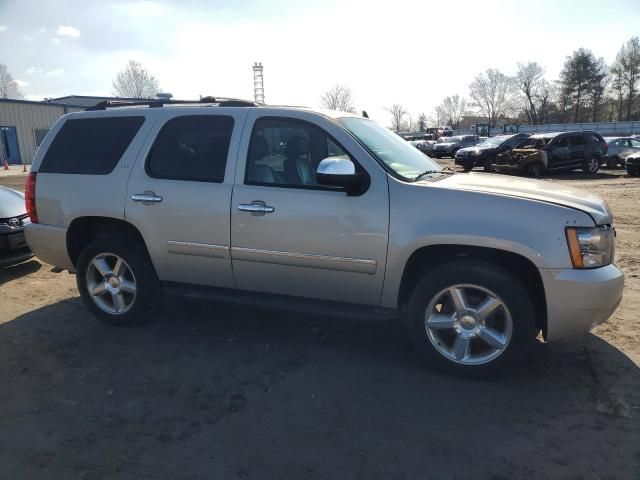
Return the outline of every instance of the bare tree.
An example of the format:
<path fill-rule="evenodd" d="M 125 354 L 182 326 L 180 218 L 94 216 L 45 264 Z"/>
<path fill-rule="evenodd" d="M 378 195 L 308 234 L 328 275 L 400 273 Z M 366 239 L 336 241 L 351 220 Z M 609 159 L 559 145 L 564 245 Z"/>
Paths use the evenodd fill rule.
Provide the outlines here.
<path fill-rule="evenodd" d="M 144 99 L 153 98 L 160 90 L 159 84 L 156 78 L 149 73 L 140 63 L 130 60 L 124 70 L 118 73 L 113 83 L 114 94 L 118 96 Z"/>
<path fill-rule="evenodd" d="M 401 104 L 394 104 L 390 107 L 384 107 L 390 114 L 392 119 L 391 122 L 391 129 L 397 131 L 401 131 L 405 123 L 404 118 L 408 113 Z"/>
<path fill-rule="evenodd" d="M 458 128 L 459 123 L 461 118 L 464 113 L 466 106 L 466 99 L 457 95 L 449 96 L 445 97 L 441 106 L 441 110 L 445 113 L 446 119 L 450 121 L 453 128 Z"/>
<path fill-rule="evenodd" d="M 322 106 L 328 109 L 347 112 L 351 113 L 355 113 L 355 107 L 353 106 L 352 93 L 350 89 L 343 85 L 337 84 L 324 95 L 322 96 L 321 100 Z"/>
<path fill-rule="evenodd" d="M 5 64 L 0 64 L 0 98 L 5 99 L 20 99 L 24 97 L 20 90 L 17 82 L 13 78 Z"/>
<path fill-rule="evenodd" d="M 530 62 L 526 64 L 518 63 L 518 71 L 515 78 L 517 87 L 524 96 L 526 103 L 525 110 L 530 124 L 535 124 L 539 123 L 538 114 L 536 106 L 536 100 L 539 95 L 544 73 L 544 69 L 540 65 L 535 62 Z"/>
<path fill-rule="evenodd" d="M 622 121 L 624 106 L 624 96 L 626 84 L 622 67 L 617 60 L 611 68 L 611 90 L 615 97 L 616 112 L 615 117 L 618 121 Z"/>
<path fill-rule="evenodd" d="M 487 69 L 487 71 L 476 76 L 470 85 L 470 95 L 481 112 L 487 119 L 491 127 L 495 126 L 499 117 L 506 114 L 511 107 L 513 87 L 513 80 L 496 69 Z"/>
<path fill-rule="evenodd" d="M 548 123 L 551 109 L 555 107 L 553 100 L 556 95 L 555 85 L 543 79 L 540 83 L 537 96 L 538 101 L 537 106 L 537 121 L 540 123 Z"/>
<path fill-rule="evenodd" d="M 447 114 L 444 110 L 442 106 L 437 106 L 434 110 L 433 115 L 427 118 L 432 127 L 437 128 L 442 127 L 447 119 Z"/>

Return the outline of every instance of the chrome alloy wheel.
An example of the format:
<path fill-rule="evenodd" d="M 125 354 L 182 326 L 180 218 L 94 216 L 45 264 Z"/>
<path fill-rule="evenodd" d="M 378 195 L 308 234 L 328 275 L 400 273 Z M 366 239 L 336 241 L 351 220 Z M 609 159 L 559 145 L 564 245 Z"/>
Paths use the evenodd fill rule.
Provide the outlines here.
<path fill-rule="evenodd" d="M 130 267 L 123 259 L 112 253 L 102 253 L 92 258 L 86 273 L 86 287 L 93 301 L 100 309 L 109 314 L 116 315 L 125 313 L 133 306 L 136 296 L 136 280 Z"/>
<path fill-rule="evenodd" d="M 424 323 L 427 335 L 432 344 L 438 352 L 453 362 L 465 365 L 478 365 L 487 363 L 495 359 L 506 350 L 511 338 L 513 327 L 512 317 L 507 307 L 501 298 L 486 288 L 470 284 L 457 284 L 442 290 L 433 297 L 426 310 Z"/>
<path fill-rule="evenodd" d="M 597 158 L 590 158 L 587 164 L 588 172 L 588 173 L 593 174 L 597 172 L 599 168 L 599 162 Z"/>

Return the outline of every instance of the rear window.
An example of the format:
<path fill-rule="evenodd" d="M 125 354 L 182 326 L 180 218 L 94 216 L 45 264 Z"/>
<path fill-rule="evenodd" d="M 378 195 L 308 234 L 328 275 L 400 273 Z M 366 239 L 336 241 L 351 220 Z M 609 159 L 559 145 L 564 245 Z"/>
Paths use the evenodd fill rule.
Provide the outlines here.
<path fill-rule="evenodd" d="M 71 119 L 66 121 L 52 142 L 43 159 L 39 171 L 45 173 L 82 174 L 87 175 L 105 175 L 111 173 L 144 122 L 144 117 L 140 116 Z"/>
<path fill-rule="evenodd" d="M 223 182 L 230 142 L 234 124 L 233 118 L 228 116 L 204 115 L 192 115 L 176 117 L 168 121 L 162 128 L 156 139 L 148 158 L 147 165 L 147 172 L 151 177 L 164 179 L 215 182 L 219 183 Z"/>

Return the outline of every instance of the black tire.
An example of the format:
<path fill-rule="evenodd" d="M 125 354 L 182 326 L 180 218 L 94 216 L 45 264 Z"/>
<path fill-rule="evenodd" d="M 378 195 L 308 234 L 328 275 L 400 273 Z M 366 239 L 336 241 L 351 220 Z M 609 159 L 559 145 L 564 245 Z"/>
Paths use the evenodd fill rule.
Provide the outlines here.
<path fill-rule="evenodd" d="M 445 373 L 468 378 L 484 378 L 505 373 L 519 365 L 535 342 L 536 332 L 534 311 L 529 294 L 518 279 L 500 267 L 484 261 L 466 260 L 444 264 L 427 271 L 412 292 L 408 305 L 408 327 L 410 339 L 419 355 L 426 361 L 427 365 Z M 443 289 L 459 284 L 471 284 L 479 286 L 497 294 L 511 314 L 512 324 L 511 337 L 502 353 L 486 363 L 471 365 L 457 363 L 438 351 L 430 339 L 425 327 L 426 319 L 425 312 L 430 303 Z M 479 338 L 474 341 L 478 346 Z"/>
<path fill-rule="evenodd" d="M 619 161 L 618 157 L 614 156 L 615 157 L 608 157 L 607 160 L 606 164 L 608 168 L 612 169 L 617 167 L 619 163 Z"/>
<path fill-rule="evenodd" d="M 542 166 L 540 163 L 536 162 L 531 164 L 527 165 L 526 170 L 525 172 L 527 177 L 534 178 L 538 178 L 541 176 L 542 172 Z"/>
<path fill-rule="evenodd" d="M 493 159 L 490 157 L 486 159 L 483 166 L 484 172 L 490 173 L 494 171 L 493 164 Z"/>
<path fill-rule="evenodd" d="M 131 326 L 140 324 L 147 320 L 154 304 L 158 304 L 161 299 L 159 283 L 155 270 L 144 247 L 113 237 L 103 236 L 97 238 L 83 249 L 78 260 L 76 278 L 78 288 L 83 301 L 92 314 L 102 321 L 110 325 Z M 127 294 L 127 298 L 131 299 L 130 306 L 122 313 L 109 313 L 100 308 L 89 292 L 87 285 L 91 263 L 96 257 L 104 254 L 109 254 L 119 257 L 123 260 L 133 276 L 135 288 L 135 295 Z M 109 298 L 108 293 L 104 297 Z"/>
<path fill-rule="evenodd" d="M 600 161 L 595 157 L 587 156 L 584 160 L 582 169 L 583 173 L 590 175 L 595 175 L 598 171 L 600 167 Z"/>

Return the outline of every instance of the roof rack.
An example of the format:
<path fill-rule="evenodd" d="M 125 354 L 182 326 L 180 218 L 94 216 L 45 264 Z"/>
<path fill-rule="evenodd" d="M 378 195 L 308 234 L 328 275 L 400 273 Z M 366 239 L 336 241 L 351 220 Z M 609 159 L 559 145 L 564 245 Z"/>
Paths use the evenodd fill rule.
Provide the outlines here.
<path fill-rule="evenodd" d="M 93 106 L 86 108 L 85 111 L 90 111 L 105 110 L 108 108 L 113 108 L 139 106 L 146 106 L 150 108 L 157 108 L 165 105 L 186 104 L 215 104 L 221 107 L 255 107 L 260 105 L 251 101 L 239 99 L 209 96 L 205 96 L 197 100 L 176 100 L 157 98 L 159 99 L 138 100 L 129 101 L 127 100 L 108 100 L 100 102 Z"/>

